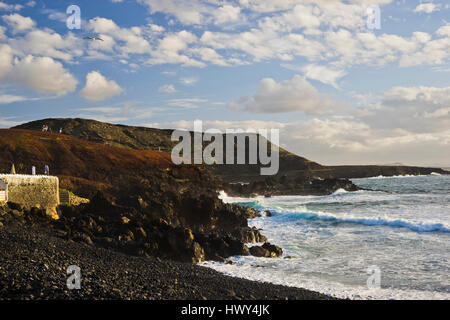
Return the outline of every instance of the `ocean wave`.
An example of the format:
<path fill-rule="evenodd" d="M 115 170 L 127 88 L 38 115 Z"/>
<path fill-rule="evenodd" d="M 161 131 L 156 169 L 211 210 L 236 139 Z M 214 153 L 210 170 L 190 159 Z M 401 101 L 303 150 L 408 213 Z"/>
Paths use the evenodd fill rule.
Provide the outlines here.
<path fill-rule="evenodd" d="M 348 191 L 342 188 L 339 189 L 332 193 L 332 195 L 335 195 L 348 193 Z"/>
<path fill-rule="evenodd" d="M 397 219 L 378 218 L 358 217 L 349 216 L 345 217 L 339 217 L 335 215 L 331 214 L 322 214 L 310 212 L 303 212 L 295 214 L 292 218 L 291 216 L 290 219 L 294 218 L 298 219 L 311 220 L 318 220 L 335 222 L 340 223 L 351 223 L 360 224 L 368 226 L 385 226 L 399 228 L 406 228 L 412 231 L 419 232 L 437 232 L 450 233 L 450 227 L 441 223 L 430 223 L 414 222 Z"/>
<path fill-rule="evenodd" d="M 381 175 L 372 177 L 364 178 L 358 178 L 361 179 L 381 179 L 398 178 L 402 178 L 419 177 L 425 177 L 430 175 L 413 175 L 405 174 L 407 175 L 403 175 L 385 176 Z M 356 180 L 355 178 L 354 180 Z"/>

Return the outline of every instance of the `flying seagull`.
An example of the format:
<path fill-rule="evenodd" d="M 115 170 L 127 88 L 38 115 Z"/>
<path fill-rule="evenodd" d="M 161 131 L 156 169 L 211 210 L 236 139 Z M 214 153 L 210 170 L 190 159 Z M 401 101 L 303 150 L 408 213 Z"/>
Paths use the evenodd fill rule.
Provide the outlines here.
<path fill-rule="evenodd" d="M 104 40 L 98 37 L 90 37 L 88 36 L 83 39 L 88 39 L 92 41 L 98 40 L 103 41 L 104 41 Z"/>

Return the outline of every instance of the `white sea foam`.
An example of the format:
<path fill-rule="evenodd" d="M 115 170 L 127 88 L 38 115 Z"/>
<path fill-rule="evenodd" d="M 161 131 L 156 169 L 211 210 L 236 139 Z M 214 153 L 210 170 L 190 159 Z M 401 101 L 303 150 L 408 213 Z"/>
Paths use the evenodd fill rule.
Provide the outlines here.
<path fill-rule="evenodd" d="M 304 288 L 343 298 L 360 299 L 450 299 L 450 289 L 448 260 L 450 224 L 449 208 L 450 204 L 450 176 L 427 175 L 415 178 L 408 176 L 368 179 L 357 179 L 356 183 L 364 187 L 385 190 L 389 192 L 371 191 L 343 192 L 339 191 L 327 196 L 284 196 L 245 198 L 234 198 L 222 193 L 221 197 L 225 202 L 245 204 L 261 210 L 271 210 L 273 217 L 262 217 L 250 220 L 249 225 L 262 229 L 269 241 L 283 247 L 284 258 L 272 259 L 249 257 L 233 257 L 234 265 L 206 261 L 205 265 L 230 275 L 261 281 Z M 381 289 L 369 290 L 366 284 L 367 277 L 366 270 L 369 265 L 378 265 L 381 270 Z"/>
<path fill-rule="evenodd" d="M 367 179 L 381 179 L 398 178 L 404 178 L 419 177 L 423 177 L 428 175 L 411 175 L 407 174 L 405 175 L 401 175 L 385 176 L 381 175 L 372 177 L 364 178 Z"/>
<path fill-rule="evenodd" d="M 404 299 L 413 300 L 423 300 L 427 299 L 446 300 L 450 299 L 450 293 L 418 290 L 404 290 L 387 288 L 371 289 L 364 285 L 356 286 L 349 286 L 330 281 L 324 281 L 311 276 L 305 278 L 299 277 L 298 273 L 277 272 L 276 267 L 264 267 L 264 263 L 269 263 L 273 266 L 277 263 L 287 265 L 292 264 L 292 268 L 299 268 L 297 259 L 275 259 L 279 261 L 271 260 L 267 258 L 241 257 L 233 257 L 232 259 L 235 263 L 235 265 L 211 261 L 207 261 L 199 264 L 211 268 L 230 276 L 242 278 L 255 281 L 264 282 L 294 287 L 302 288 L 339 298 L 360 300 L 364 299 L 369 300 L 400 300 Z M 260 260 L 265 260 L 263 264 Z"/>

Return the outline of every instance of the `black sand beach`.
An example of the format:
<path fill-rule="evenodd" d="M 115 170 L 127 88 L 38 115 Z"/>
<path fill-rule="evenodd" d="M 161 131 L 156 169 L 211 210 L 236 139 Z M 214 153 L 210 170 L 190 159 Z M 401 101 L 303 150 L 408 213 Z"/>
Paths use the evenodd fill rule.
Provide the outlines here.
<path fill-rule="evenodd" d="M 189 264 L 130 256 L 110 250 L 64 240 L 53 236 L 47 230 L 34 226 L 2 226 L 0 230 L 0 299 L 26 300 L 31 299 L 111 299 L 156 300 L 172 299 L 207 300 L 286 300 L 332 299 L 327 296 L 307 290 L 256 282 L 225 276 L 211 269 Z M 81 290 L 70 290 L 66 288 L 67 275 L 66 270 L 69 265 L 78 265 L 81 269 Z"/>

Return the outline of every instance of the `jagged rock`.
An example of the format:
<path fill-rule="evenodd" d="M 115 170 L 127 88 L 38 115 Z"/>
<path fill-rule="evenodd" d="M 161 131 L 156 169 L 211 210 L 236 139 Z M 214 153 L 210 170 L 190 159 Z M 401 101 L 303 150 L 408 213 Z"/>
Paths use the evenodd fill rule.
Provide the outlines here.
<path fill-rule="evenodd" d="M 267 242 L 263 244 L 262 247 L 263 248 L 267 250 L 271 253 L 271 255 L 272 257 L 274 253 L 276 258 L 282 256 L 283 252 L 281 248 L 275 245 L 270 244 L 270 243 Z"/>
<path fill-rule="evenodd" d="M 243 227 L 238 229 L 237 229 L 232 233 L 233 235 L 234 236 L 240 240 L 245 243 L 255 243 L 264 242 L 268 239 L 265 236 L 261 235 L 261 234 L 257 228 L 253 227 L 252 228 L 248 227 Z"/>
<path fill-rule="evenodd" d="M 270 255 L 269 251 L 265 249 L 260 246 L 252 246 L 254 247 L 250 247 L 249 252 L 250 250 L 250 254 L 256 257 L 269 257 Z"/>
<path fill-rule="evenodd" d="M 250 252 L 253 256 L 258 257 L 265 257 L 269 258 L 278 257 L 282 255 L 282 250 L 279 246 L 273 245 L 269 243 L 264 243 L 264 245 L 260 246 L 254 246 L 250 248 Z"/>

